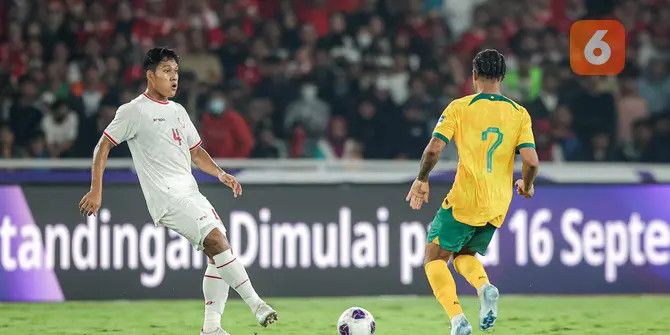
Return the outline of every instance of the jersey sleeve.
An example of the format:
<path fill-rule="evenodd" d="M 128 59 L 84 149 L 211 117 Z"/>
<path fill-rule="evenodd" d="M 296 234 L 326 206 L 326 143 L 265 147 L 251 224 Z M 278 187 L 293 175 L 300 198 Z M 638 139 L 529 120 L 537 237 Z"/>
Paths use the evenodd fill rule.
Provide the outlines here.
<path fill-rule="evenodd" d="M 191 120 L 188 114 L 183 106 L 179 105 L 183 113 L 182 114 L 186 124 L 185 133 L 186 131 L 186 140 L 190 150 L 197 148 L 202 142 L 199 134 L 195 126 Z"/>
<path fill-rule="evenodd" d="M 531 147 L 529 148 L 535 148 L 534 136 L 532 131 L 531 120 L 529 113 L 523 108 L 523 114 L 521 122 L 521 128 L 518 139 L 516 145 L 516 150 L 523 148 Z"/>
<path fill-rule="evenodd" d="M 135 137 L 139 124 L 138 111 L 127 104 L 118 108 L 114 118 L 110 124 L 106 128 L 102 134 L 109 139 L 115 146 L 123 142 L 131 139 Z"/>
<path fill-rule="evenodd" d="M 440 139 L 445 142 L 449 142 L 453 136 L 456 128 L 457 118 L 457 107 L 453 101 L 445 108 L 438 121 L 435 127 L 432 136 Z"/>

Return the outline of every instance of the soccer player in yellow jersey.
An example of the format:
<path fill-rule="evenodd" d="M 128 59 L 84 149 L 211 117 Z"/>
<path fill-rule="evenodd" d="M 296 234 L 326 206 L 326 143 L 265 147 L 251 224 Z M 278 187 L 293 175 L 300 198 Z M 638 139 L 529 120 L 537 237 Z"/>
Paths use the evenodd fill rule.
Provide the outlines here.
<path fill-rule="evenodd" d="M 412 208 L 418 211 L 429 198 L 428 175 L 437 162 L 444 147 L 452 140 L 457 147 L 459 159 L 454 183 L 431 224 L 425 250 L 424 268 L 435 296 L 446 311 L 451 321 L 451 335 L 468 335 L 473 329 L 464 315 L 457 296 L 455 283 L 448 266 L 448 261 L 453 258 L 454 267 L 477 291 L 480 301 L 479 326 L 482 331 L 491 330 L 497 317 L 498 289 L 491 284 L 481 262 L 475 257 L 475 253 L 484 254 L 494 233 L 503 223 L 509 207 L 513 191 L 512 183 L 515 153 L 519 152 L 523 163 L 522 176 L 515 184 L 517 193 L 527 199 L 534 195 L 533 183 L 538 170 L 538 158 L 535 149 L 530 117 L 526 109 L 501 94 L 500 85 L 505 75 L 506 68 L 503 55 L 496 50 L 488 49 L 477 54 L 473 61 L 473 73 L 474 85 L 477 93 L 453 101 L 444 110 L 436 126 L 431 139 L 423 153 L 419 173 L 406 198 Z"/>

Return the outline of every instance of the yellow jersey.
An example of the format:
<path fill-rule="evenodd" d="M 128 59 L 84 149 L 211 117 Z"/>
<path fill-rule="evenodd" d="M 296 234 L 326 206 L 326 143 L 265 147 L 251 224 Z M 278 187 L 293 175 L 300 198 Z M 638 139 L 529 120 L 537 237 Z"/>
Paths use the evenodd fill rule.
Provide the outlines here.
<path fill-rule="evenodd" d="M 459 158 L 456 175 L 452 188 L 442 204 L 443 209 L 452 208 L 455 219 L 470 226 L 483 226 L 489 223 L 497 227 L 501 226 L 507 213 L 513 193 L 513 174 L 515 153 L 518 149 L 526 147 L 535 147 L 531 124 L 531 119 L 526 109 L 504 96 L 496 94 L 480 93 L 454 100 L 444 110 L 433 132 L 433 136 L 446 142 L 453 141 L 457 148 Z"/>

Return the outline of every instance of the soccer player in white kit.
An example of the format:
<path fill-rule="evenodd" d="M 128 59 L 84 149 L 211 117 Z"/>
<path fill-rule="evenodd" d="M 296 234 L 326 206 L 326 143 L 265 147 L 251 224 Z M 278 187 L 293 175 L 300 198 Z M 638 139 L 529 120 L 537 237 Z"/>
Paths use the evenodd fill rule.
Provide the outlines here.
<path fill-rule="evenodd" d="M 179 56 L 172 50 L 164 48 L 153 48 L 146 53 L 143 64 L 147 82 L 147 90 L 136 98 L 118 108 L 114 119 L 105 130 L 94 150 L 90 191 L 83 197 L 79 205 L 82 215 L 94 215 L 101 207 L 103 174 L 110 149 L 123 141 L 127 141 L 149 211 L 155 225 L 168 227 L 188 239 L 194 247 L 204 251 L 210 260 L 203 279 L 203 291 L 205 298 L 205 318 L 201 334 L 230 335 L 221 328 L 221 319 L 230 287 L 237 291 L 250 308 L 258 321 L 264 327 L 277 320 L 277 313 L 259 297 L 253 287 L 245 269 L 232 253 L 230 245 L 225 234 L 226 230 L 212 205 L 200 192 L 191 171 L 191 163 L 229 187 L 236 198 L 242 194 L 242 188 L 238 181 L 218 166 L 201 146 L 201 140 L 184 107 L 167 99 L 175 96 L 178 85 L 178 72 Z"/>

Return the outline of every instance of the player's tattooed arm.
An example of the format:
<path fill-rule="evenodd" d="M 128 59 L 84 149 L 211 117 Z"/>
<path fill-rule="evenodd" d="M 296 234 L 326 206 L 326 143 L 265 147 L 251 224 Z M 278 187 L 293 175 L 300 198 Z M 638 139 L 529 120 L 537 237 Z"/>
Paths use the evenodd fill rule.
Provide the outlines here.
<path fill-rule="evenodd" d="M 434 167 L 439 159 L 441 152 L 447 143 L 438 138 L 432 138 L 428 145 L 426 147 L 422 156 L 419 174 L 413 183 L 406 197 L 406 201 L 410 203 L 410 208 L 417 210 L 421 209 L 422 205 L 428 202 L 430 190 L 428 180 L 428 176 L 430 172 Z"/>
<path fill-rule="evenodd" d="M 424 150 L 422 156 L 420 166 L 420 170 L 417 179 L 423 182 L 427 181 L 430 173 L 438 161 L 441 153 L 447 143 L 437 138 L 432 138 L 429 143 Z"/>
<path fill-rule="evenodd" d="M 424 152 L 421 161 L 420 166 L 420 170 L 417 179 L 423 182 L 427 181 L 429 174 L 432 170 L 436 164 L 439 159 L 439 155 L 431 152 Z"/>

